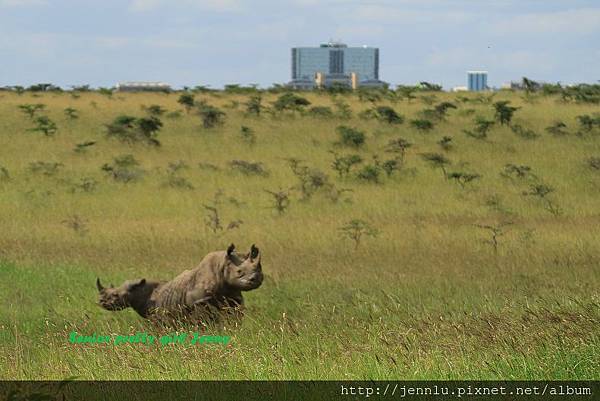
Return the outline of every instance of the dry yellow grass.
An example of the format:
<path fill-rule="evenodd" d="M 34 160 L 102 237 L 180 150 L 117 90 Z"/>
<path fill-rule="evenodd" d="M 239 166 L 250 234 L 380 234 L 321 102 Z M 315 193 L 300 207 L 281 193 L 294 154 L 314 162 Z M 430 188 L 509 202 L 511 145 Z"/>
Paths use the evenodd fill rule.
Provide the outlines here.
<path fill-rule="evenodd" d="M 600 155 L 600 134 L 555 138 L 543 130 L 557 119 L 565 122 L 573 134 L 577 129 L 576 115 L 596 113 L 597 106 L 559 103 L 555 97 L 542 98 L 535 104 L 524 103 L 518 93 L 499 93 L 494 100 L 506 99 L 519 108 L 513 121 L 541 134 L 536 140 L 521 139 L 506 127 L 493 127 L 486 142 L 464 135 L 476 114 L 494 118 L 491 104 L 462 103 L 452 94 L 437 94 L 437 102 L 450 101 L 460 106 L 430 133 L 418 133 L 408 122 L 427 106 L 420 99 L 389 104 L 408 120 L 397 126 L 355 117 L 371 105 L 349 95 L 340 97 L 356 112 L 350 121 L 303 116 L 247 117 L 243 112 L 244 95 L 202 94 L 195 96 L 227 111 L 226 125 L 206 131 L 194 113 L 161 120 L 165 123 L 158 137 L 163 146 L 130 145 L 106 138 L 104 126 L 121 114 L 144 116 L 142 105 L 158 104 L 170 111 L 181 109 L 176 94 L 116 94 L 111 98 L 90 92 L 76 99 L 67 94 L 18 95 L 0 92 L 0 165 L 7 169 L 11 179 L 0 181 L 0 292 L 0 378 L 62 378 L 75 375 L 87 379 L 197 379 L 226 378 L 241 379 L 410 378 L 597 379 L 600 353 L 598 349 L 600 262 L 599 216 L 600 173 L 586 166 L 587 158 Z M 232 346 L 156 348 L 149 352 L 138 346 L 87 347 L 67 345 L 68 332 L 122 333 L 154 330 L 132 312 L 110 313 L 95 306 L 94 277 L 113 282 L 140 276 L 165 280 L 198 263 L 207 252 L 225 247 L 232 241 L 242 248 L 256 242 L 264 252 L 264 269 L 268 277 L 260 289 L 247 295 L 248 314 L 241 327 L 226 325 L 210 331 L 232 335 Z M 391 156 L 384 151 L 387 142 L 400 136 L 412 142 L 401 170 L 377 184 L 336 176 L 329 150 L 360 154 L 368 164 L 374 154 L 383 160 Z M 294 191 L 289 209 L 280 216 L 272 207 L 272 197 L 264 191 L 294 187 L 298 182 L 285 159 L 294 157 L 326 173 L 334 186 L 353 190 L 334 203 L 322 192 L 304 203 Z M 549 196 L 563 211 L 555 216 L 537 198 L 523 195 L 529 182 L 500 176 L 507 163 L 530 166 L 539 180 L 555 189 Z M 132 154 L 146 172 L 140 183 L 114 183 L 100 167 L 122 154 Z M 33 125 L 17 106 L 41 102 L 60 129 L 52 138 L 27 130 Z M 428 151 L 443 154 L 453 162 L 448 170 L 474 172 L 482 176 L 463 188 L 419 157 Z M 363 219 L 381 232 L 377 238 L 365 238 L 355 252 L 352 242 L 341 237 L 339 228 L 351 219 Z M 224 195 L 219 208 L 224 224 L 242 219 L 240 228 L 215 234 L 205 225 L 206 208 L 220 189 Z M 343 124 L 366 131 L 366 145 L 358 151 L 336 146 L 336 127 Z M 194 186 L 194 190 L 166 187 L 168 163 L 182 160 L 190 167 L 177 173 Z M 227 167 L 233 159 L 264 163 L 270 176 L 246 176 Z M 495 225 L 510 221 L 495 253 L 489 242 L 490 232 L 475 225 Z M 30 163 L 40 161 L 64 164 L 54 176 L 31 173 Z M 97 188 L 90 193 L 72 188 L 85 177 L 97 181 Z M 250 145 L 239 137 L 242 124 L 256 132 L 256 144 Z M 329 95 L 307 94 L 313 105 L 333 106 Z M 92 139 L 98 143 L 82 154 L 73 151 L 75 145 Z M 444 152 L 437 143 L 443 135 L 452 136 L 453 149 Z M 67 106 L 77 109 L 81 117 L 71 121 L 62 112 Z M 77 215 L 86 231 L 76 231 L 68 224 Z M 201 169 L 199 163 L 214 163 L 220 171 Z M 264 94 L 265 105 L 278 95 Z M 234 101 L 242 103 L 238 108 L 226 107 Z"/>

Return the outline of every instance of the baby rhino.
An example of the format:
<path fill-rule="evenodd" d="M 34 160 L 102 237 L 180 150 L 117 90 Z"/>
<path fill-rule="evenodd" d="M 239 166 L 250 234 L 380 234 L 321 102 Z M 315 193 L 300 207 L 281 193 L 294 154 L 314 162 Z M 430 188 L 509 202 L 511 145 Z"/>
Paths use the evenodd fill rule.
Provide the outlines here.
<path fill-rule="evenodd" d="M 186 317 L 195 312 L 220 311 L 241 311 L 244 302 L 242 292 L 258 288 L 263 280 L 260 251 L 254 244 L 245 256 L 234 252 L 235 247 L 232 243 L 225 251 L 210 252 L 195 269 L 185 271 L 169 282 L 150 281 L 145 279 L 128 280 L 119 287 L 104 288 L 98 278 L 96 283 L 99 293 L 99 303 L 105 310 L 116 311 L 131 307 L 142 317 L 151 318 L 166 315 L 173 317 Z"/>

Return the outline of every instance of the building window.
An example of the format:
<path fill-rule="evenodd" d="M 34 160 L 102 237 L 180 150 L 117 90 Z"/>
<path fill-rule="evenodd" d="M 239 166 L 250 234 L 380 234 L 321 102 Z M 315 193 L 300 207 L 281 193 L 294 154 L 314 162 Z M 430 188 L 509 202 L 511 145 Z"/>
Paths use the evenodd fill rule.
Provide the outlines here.
<path fill-rule="evenodd" d="M 329 73 L 334 74 L 342 74 L 344 71 L 344 52 L 341 50 L 331 50 L 329 53 Z"/>

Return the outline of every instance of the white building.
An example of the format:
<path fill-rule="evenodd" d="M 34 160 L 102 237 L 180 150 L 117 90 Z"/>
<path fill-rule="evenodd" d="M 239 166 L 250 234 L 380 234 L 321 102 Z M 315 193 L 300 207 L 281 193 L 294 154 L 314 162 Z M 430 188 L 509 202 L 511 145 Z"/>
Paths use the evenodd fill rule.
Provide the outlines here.
<path fill-rule="evenodd" d="M 128 92 L 151 91 L 157 91 L 168 92 L 172 90 L 169 84 L 161 82 L 124 82 L 116 84 L 116 90 L 122 92 Z"/>

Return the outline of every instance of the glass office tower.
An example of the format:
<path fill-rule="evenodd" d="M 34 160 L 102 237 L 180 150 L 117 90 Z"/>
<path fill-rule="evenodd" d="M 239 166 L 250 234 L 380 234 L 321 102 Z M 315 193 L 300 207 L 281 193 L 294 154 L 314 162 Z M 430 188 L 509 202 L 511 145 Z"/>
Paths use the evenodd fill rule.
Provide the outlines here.
<path fill-rule="evenodd" d="M 487 83 L 487 79 L 488 71 L 467 71 L 467 78 L 468 84 L 467 86 L 469 91 L 483 91 L 488 89 Z"/>
<path fill-rule="evenodd" d="M 329 42 L 316 47 L 297 47 L 291 49 L 291 84 L 314 86 L 316 74 L 322 74 L 326 78 L 345 77 L 349 78 L 354 73 L 359 83 L 379 82 L 379 49 L 370 47 L 349 47 L 345 44 L 336 42 Z"/>

